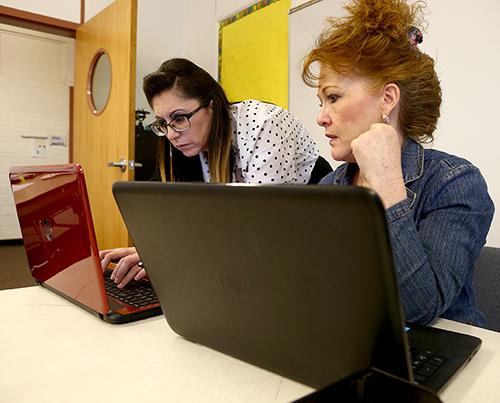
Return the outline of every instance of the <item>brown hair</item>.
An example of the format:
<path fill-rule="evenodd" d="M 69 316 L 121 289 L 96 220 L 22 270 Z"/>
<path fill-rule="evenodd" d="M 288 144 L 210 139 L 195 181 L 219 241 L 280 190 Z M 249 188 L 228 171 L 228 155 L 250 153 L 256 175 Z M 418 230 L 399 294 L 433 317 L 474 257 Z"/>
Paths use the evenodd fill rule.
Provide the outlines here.
<path fill-rule="evenodd" d="M 212 182 L 226 183 L 231 181 L 230 164 L 232 139 L 230 129 L 229 102 L 221 86 L 204 70 L 187 59 L 175 58 L 164 62 L 158 70 L 144 77 L 143 82 L 143 90 L 150 106 L 154 97 L 166 90 L 175 89 L 187 98 L 197 99 L 201 104 L 210 102 L 213 113 L 208 143 L 208 152 L 209 168 Z M 159 162 L 162 179 L 165 179 L 165 153 L 164 141 L 159 141 Z M 169 159 L 169 180 L 174 182 L 173 165 L 173 158 Z"/>
<path fill-rule="evenodd" d="M 404 0 L 353 0 L 345 8 L 348 13 L 346 17 L 328 19 L 329 27 L 323 31 L 316 42 L 316 46 L 305 58 L 303 68 L 302 79 L 308 86 L 315 87 L 319 76 L 311 71 L 312 64 L 316 62 L 329 68 L 340 74 L 353 74 L 369 79 L 373 84 L 373 90 L 381 89 L 387 83 L 395 83 L 401 89 L 399 121 L 403 134 L 420 142 L 431 142 L 440 115 L 441 95 L 440 84 L 435 71 L 433 59 L 411 44 L 408 37 L 408 32 L 411 27 L 421 25 L 423 9 L 426 5 L 422 0 L 410 5 Z"/>

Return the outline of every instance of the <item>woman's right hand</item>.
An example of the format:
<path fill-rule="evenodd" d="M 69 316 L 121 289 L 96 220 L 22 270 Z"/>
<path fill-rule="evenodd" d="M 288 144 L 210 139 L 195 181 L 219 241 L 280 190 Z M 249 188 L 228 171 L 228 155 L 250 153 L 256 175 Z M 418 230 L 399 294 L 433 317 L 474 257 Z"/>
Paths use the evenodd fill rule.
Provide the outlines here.
<path fill-rule="evenodd" d="M 135 280 L 139 280 L 147 278 L 147 274 L 143 267 L 139 266 L 140 259 L 135 248 L 118 248 L 114 249 L 103 250 L 99 252 L 102 270 L 105 270 L 110 262 L 119 260 L 118 261 L 112 273 L 110 278 L 116 283 L 118 288 L 122 288 L 133 279 Z"/>
<path fill-rule="evenodd" d="M 403 139 L 392 126 L 382 123 L 373 123 L 369 130 L 363 133 L 351 142 L 351 147 L 360 171 L 361 181 L 358 185 L 367 187 L 378 193 L 386 209 L 406 199 L 407 195 L 402 172 L 401 161 L 401 148 L 404 141 Z"/>

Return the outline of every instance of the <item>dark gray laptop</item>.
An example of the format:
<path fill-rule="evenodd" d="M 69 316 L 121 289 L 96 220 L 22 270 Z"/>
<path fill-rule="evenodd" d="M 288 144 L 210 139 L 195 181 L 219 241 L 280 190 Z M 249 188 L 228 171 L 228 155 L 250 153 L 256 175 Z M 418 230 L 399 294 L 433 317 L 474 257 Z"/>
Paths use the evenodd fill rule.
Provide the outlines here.
<path fill-rule="evenodd" d="M 362 370 L 373 367 L 409 381 L 415 381 L 438 391 L 456 371 L 470 359 L 481 343 L 477 338 L 437 329 L 417 326 L 405 331 L 383 207 L 375 194 L 363 188 L 318 186 L 264 186 L 130 182 L 114 183 L 113 191 L 125 221 L 154 287 L 169 325 L 179 335 L 315 388 L 331 384 Z"/>

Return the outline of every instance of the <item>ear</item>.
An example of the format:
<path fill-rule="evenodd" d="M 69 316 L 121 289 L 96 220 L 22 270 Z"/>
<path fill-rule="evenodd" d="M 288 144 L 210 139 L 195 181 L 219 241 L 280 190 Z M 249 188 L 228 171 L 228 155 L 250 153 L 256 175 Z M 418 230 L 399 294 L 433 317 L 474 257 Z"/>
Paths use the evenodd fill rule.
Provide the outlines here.
<path fill-rule="evenodd" d="M 387 83 L 383 88 L 382 92 L 381 103 L 381 109 L 382 114 L 388 115 L 398 106 L 400 99 L 400 90 L 398 85 L 394 83 Z"/>

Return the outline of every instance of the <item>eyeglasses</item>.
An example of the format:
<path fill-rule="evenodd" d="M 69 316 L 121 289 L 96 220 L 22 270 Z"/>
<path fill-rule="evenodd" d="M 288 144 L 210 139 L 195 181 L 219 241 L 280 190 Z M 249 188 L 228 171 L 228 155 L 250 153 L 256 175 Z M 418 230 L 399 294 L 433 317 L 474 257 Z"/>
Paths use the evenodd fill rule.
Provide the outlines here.
<path fill-rule="evenodd" d="M 176 132 L 180 133 L 188 130 L 191 126 L 190 118 L 197 112 L 201 109 L 207 106 L 209 102 L 202 104 L 190 113 L 182 114 L 178 114 L 173 116 L 170 122 L 167 123 L 164 119 L 158 119 L 153 122 L 149 125 L 150 129 L 158 136 L 166 136 L 168 131 L 169 127 Z"/>

